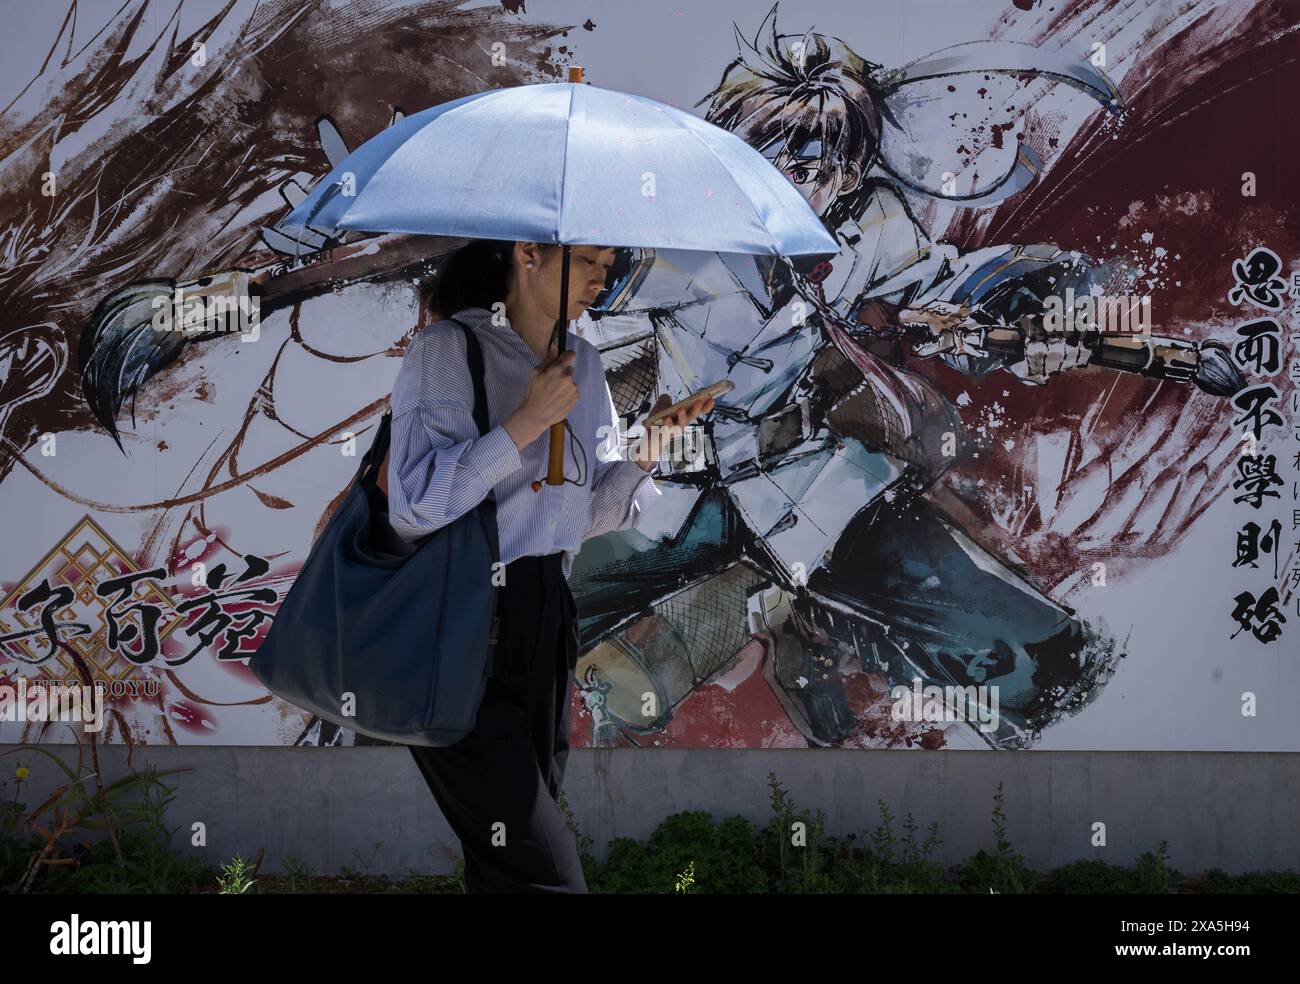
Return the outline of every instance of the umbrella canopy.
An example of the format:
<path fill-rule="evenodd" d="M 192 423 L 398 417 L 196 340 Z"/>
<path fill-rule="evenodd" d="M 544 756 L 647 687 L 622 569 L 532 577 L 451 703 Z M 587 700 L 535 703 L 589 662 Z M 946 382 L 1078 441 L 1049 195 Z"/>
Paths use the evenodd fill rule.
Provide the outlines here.
<path fill-rule="evenodd" d="M 282 223 L 282 227 L 411 233 L 513 241 L 698 250 L 786 256 L 839 253 L 838 244 L 793 185 L 760 154 L 733 133 L 654 100 L 585 83 L 569 82 L 517 86 L 476 93 L 406 117 L 360 146 L 328 174 Z"/>

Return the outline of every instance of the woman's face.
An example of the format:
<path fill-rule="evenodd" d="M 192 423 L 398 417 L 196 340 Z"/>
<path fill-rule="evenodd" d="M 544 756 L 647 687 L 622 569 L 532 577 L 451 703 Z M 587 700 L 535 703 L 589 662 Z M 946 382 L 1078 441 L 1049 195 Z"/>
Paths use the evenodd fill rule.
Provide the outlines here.
<path fill-rule="evenodd" d="M 563 247 L 517 241 L 514 256 L 520 291 L 530 296 L 551 318 L 559 315 L 563 258 Z M 570 246 L 570 259 L 567 318 L 571 321 L 577 319 L 588 309 L 605 287 L 608 272 L 616 257 L 616 248 L 591 245 Z"/>

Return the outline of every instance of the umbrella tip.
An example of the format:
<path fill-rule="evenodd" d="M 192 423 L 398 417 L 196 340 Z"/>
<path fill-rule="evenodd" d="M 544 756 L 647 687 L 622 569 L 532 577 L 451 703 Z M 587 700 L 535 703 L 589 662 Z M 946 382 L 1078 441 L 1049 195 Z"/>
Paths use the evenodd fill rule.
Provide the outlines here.
<path fill-rule="evenodd" d="M 570 66 L 568 69 L 568 81 L 571 83 L 581 83 L 583 80 L 583 70 L 581 66 Z"/>

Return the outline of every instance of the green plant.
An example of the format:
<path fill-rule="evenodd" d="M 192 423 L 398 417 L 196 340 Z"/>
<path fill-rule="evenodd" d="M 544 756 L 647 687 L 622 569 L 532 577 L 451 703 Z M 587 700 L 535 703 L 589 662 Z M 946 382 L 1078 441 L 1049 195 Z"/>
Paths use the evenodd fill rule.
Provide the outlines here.
<path fill-rule="evenodd" d="M 578 852 L 585 879 L 590 890 L 592 882 L 601 878 L 602 866 L 590 851 L 594 842 L 592 838 L 583 833 L 564 794 L 560 792 L 557 798 L 557 804 L 564 815 L 566 828 L 573 833 L 577 844 Z"/>
<path fill-rule="evenodd" d="M 283 860 L 282 865 L 285 871 L 284 886 L 285 891 L 294 894 L 316 894 L 316 879 L 299 856 L 295 855 L 286 855 Z"/>
<path fill-rule="evenodd" d="M 784 788 L 772 772 L 768 777 L 773 815 L 761 833 L 759 854 L 768 872 L 772 891 L 798 893 L 824 892 L 833 890 L 828 861 L 835 853 L 834 843 L 824 850 L 822 843 L 825 826 L 825 813 L 819 809 L 814 815 L 807 811 L 797 812 Z"/>
<path fill-rule="evenodd" d="M 24 815 L 26 811 L 26 805 L 17 799 L 20 789 L 30 770 L 19 762 L 15 768 L 14 790 L 12 798 L 0 802 L 0 892 L 9 892 L 17 889 L 19 881 L 36 846 L 31 837 L 25 835 Z"/>
<path fill-rule="evenodd" d="M 152 891 L 160 884 L 167 884 L 182 870 L 185 878 L 194 868 L 176 867 L 165 843 L 157 845 L 154 838 L 165 830 L 160 819 L 175 790 L 161 781 L 160 777 L 189 769 L 131 771 L 106 786 L 99 771 L 94 734 L 89 741 L 94 767 L 87 772 L 84 762 L 84 746 L 78 742 L 78 761 L 75 769 L 49 750 L 37 745 L 22 745 L 10 752 L 27 751 L 48 757 L 69 779 L 57 787 L 46 800 L 25 815 L 15 801 L 6 807 L 5 822 L 7 831 L 22 824 L 39 836 L 25 843 L 27 857 L 15 885 L 9 876 L 10 864 L 6 864 L 5 883 L 24 893 L 31 892 L 41 874 L 61 868 L 79 869 L 83 854 L 92 849 L 82 842 L 69 852 L 64 850 L 63 841 L 72 834 L 104 830 L 115 863 L 128 884 L 130 872 L 145 879 L 143 885 L 125 890 Z M 134 854 L 128 857 L 121 840 L 133 825 L 144 824 L 150 832 L 144 837 L 130 838 Z M 15 850 L 15 840 L 10 833 L 7 837 L 10 854 Z M 152 794 L 158 786 L 166 792 L 157 800 Z"/>
<path fill-rule="evenodd" d="M 904 894 L 953 891 L 952 887 L 945 882 L 942 868 L 933 858 L 936 847 L 941 843 L 937 821 L 930 823 L 926 839 L 918 844 L 916 838 L 917 825 L 911 812 L 905 818 L 901 844 L 894 832 L 894 818 L 884 799 L 878 801 L 880 820 L 873 832 L 869 835 L 870 847 L 864 850 L 856 866 L 856 877 L 852 890 L 873 893 Z M 902 849 L 896 855 L 896 846 Z"/>
<path fill-rule="evenodd" d="M 989 888 L 996 889 L 997 894 L 1023 894 L 1033 890 L 1038 880 L 1038 874 L 1026 864 L 1022 856 L 1013 850 L 1006 833 L 1005 796 L 1002 783 L 998 783 L 994 797 L 993 822 L 995 837 L 995 848 L 992 855 L 982 849 L 956 869 L 957 880 L 964 891 L 985 894 Z"/>
<path fill-rule="evenodd" d="M 93 864 L 96 847 L 102 856 L 110 842 L 102 841 L 73 868 L 52 870 L 45 890 L 84 893 L 133 893 L 168 894 L 191 890 L 211 877 L 211 867 L 199 859 L 175 850 L 171 842 L 179 827 L 168 829 L 164 820 L 168 807 L 175 798 L 176 788 L 159 780 L 156 768 L 148 765 L 140 774 L 141 801 L 132 807 L 130 824 L 119 828 L 117 843 L 120 850 L 103 864 Z M 143 830 L 132 829 L 138 824 Z"/>
<path fill-rule="evenodd" d="M 1114 866 L 1097 859 L 1087 859 L 1071 863 L 1052 870 L 1044 877 L 1044 891 L 1054 894 L 1126 894 L 1133 891 L 1131 872 L 1119 866 Z"/>
<path fill-rule="evenodd" d="M 237 853 L 230 863 L 222 867 L 222 872 L 218 877 L 219 894 L 253 894 L 258 893 L 258 882 L 254 876 L 258 865 L 250 863 Z"/>
<path fill-rule="evenodd" d="M 1136 891 L 1146 894 L 1166 894 L 1175 893 L 1183 877 L 1180 873 L 1167 867 L 1168 850 L 1169 844 L 1165 841 L 1160 841 L 1154 852 L 1144 852 L 1137 858 L 1134 874 Z"/>
<path fill-rule="evenodd" d="M 1043 878 L 1042 891 L 1050 893 L 1061 894 L 1164 894 L 1176 892 L 1184 879 L 1181 874 L 1166 867 L 1168 844 L 1162 840 L 1154 852 L 1143 852 L 1132 868 L 1108 864 L 1096 859 L 1081 860 L 1052 870 Z"/>
<path fill-rule="evenodd" d="M 901 860 L 893 867 L 895 879 L 907 885 L 915 885 L 919 891 L 935 891 L 943 884 L 943 869 L 933 858 L 936 847 L 941 843 L 938 822 L 934 821 L 928 826 L 926 839 L 918 845 L 915 840 L 916 825 L 910 812 L 904 824 L 903 852 Z"/>
<path fill-rule="evenodd" d="M 887 865 L 894 863 L 893 852 L 896 839 L 893 832 L 893 816 L 885 801 L 881 799 L 878 804 L 881 819 L 871 836 L 873 855 L 878 864 Z"/>
<path fill-rule="evenodd" d="M 1220 869 L 1210 869 L 1194 882 L 1183 882 L 1183 891 L 1192 890 L 1207 894 L 1300 894 L 1300 872 L 1290 871 L 1252 871 L 1233 876 Z"/>
<path fill-rule="evenodd" d="M 80 855 L 90 849 L 79 843 L 71 856 L 64 856 L 60 845 L 64 837 L 75 831 L 103 830 L 112 849 L 115 864 L 120 868 L 132 869 L 133 861 L 123 849 L 121 839 L 131 824 L 155 822 L 154 833 L 159 832 L 161 812 L 156 812 L 146 791 L 158 782 L 158 776 L 189 770 L 180 768 L 163 773 L 151 768 L 141 773 L 133 770 L 134 742 L 121 712 L 110 706 L 107 714 L 117 722 L 127 746 L 128 774 L 105 786 L 99 759 L 97 731 L 83 727 L 84 742 L 77 737 L 77 766 L 75 771 L 50 751 L 37 745 L 21 745 L 5 754 L 28 751 L 46 755 L 70 780 L 56 789 L 45 801 L 21 819 L 26 828 L 40 835 L 16 884 L 18 892 L 29 893 L 41 873 L 60 867 L 80 867 Z M 56 639 L 56 643 L 71 660 L 84 687 L 97 689 L 86 659 L 66 642 Z M 6 832 L 18 825 L 11 806 L 5 813 Z M 145 858 L 145 864 L 156 877 L 159 858 Z M 91 769 L 84 772 L 85 748 L 90 748 Z M 38 736 L 42 738 L 54 719 L 45 721 Z M 18 766 L 18 779 L 26 778 L 26 768 Z M 133 802 L 131 795 L 143 791 L 143 799 Z"/>
<path fill-rule="evenodd" d="M 356 849 L 353 850 L 353 860 L 361 864 L 361 869 L 348 865 L 344 865 L 341 870 L 343 877 L 351 879 L 362 880 L 370 878 L 370 871 L 374 864 L 374 860 L 382 845 L 382 841 L 374 841 L 369 861 L 363 860 Z"/>
<path fill-rule="evenodd" d="M 677 876 L 675 887 L 675 892 L 683 894 L 688 894 L 691 886 L 695 883 L 694 873 L 695 867 L 693 860 L 688 863 L 686 871 Z"/>
<path fill-rule="evenodd" d="M 756 856 L 753 825 L 738 815 L 715 824 L 710 814 L 702 811 L 686 811 L 666 817 L 644 843 L 627 837 L 611 840 L 608 859 L 604 864 L 594 861 L 584 865 L 590 892 L 635 894 L 658 893 L 675 884 L 680 873 L 689 867 L 697 884 L 706 885 L 711 893 L 761 893 L 767 890 L 767 880 Z"/>
<path fill-rule="evenodd" d="M 881 798 L 878 802 L 880 821 L 869 836 L 871 847 L 866 849 L 860 866 L 861 874 L 861 886 L 859 890 L 874 893 L 882 891 L 883 886 L 892 880 L 892 870 L 894 862 L 894 847 L 896 839 L 893 832 L 893 816 L 885 801 Z"/>
<path fill-rule="evenodd" d="M 574 834 L 580 856 L 588 855 L 593 840 L 582 832 L 564 794 L 560 792 L 557 798 L 557 804 L 564 816 L 566 828 Z"/>

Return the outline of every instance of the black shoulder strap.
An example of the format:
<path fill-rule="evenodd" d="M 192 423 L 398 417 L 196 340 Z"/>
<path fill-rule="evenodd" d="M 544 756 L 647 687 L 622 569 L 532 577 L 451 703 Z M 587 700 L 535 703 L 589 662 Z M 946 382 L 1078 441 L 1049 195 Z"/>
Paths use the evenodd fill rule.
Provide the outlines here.
<path fill-rule="evenodd" d="M 481 346 L 473 330 L 464 322 L 452 316 L 449 320 L 455 321 L 462 329 L 466 337 L 470 372 L 474 393 L 474 404 L 473 415 L 481 436 L 489 431 L 486 394 L 484 381 L 485 367 Z M 356 481 L 373 483 L 374 475 L 382 465 L 388 450 L 391 434 L 391 406 L 382 416 L 370 449 L 363 457 L 355 477 Z M 495 492 L 491 489 L 487 498 L 495 503 Z"/>
<path fill-rule="evenodd" d="M 474 394 L 473 415 L 481 436 L 490 430 L 484 378 L 485 366 L 481 346 L 473 330 L 464 322 L 452 316 L 448 319 L 459 325 L 465 334 L 467 345 L 468 361 Z M 370 449 L 363 457 L 356 475 L 357 480 L 367 477 L 367 470 L 376 471 L 383 461 L 389 445 L 391 421 L 391 406 L 382 416 Z"/>
<path fill-rule="evenodd" d="M 489 428 L 484 378 L 485 368 L 481 347 L 476 335 L 469 325 L 453 316 L 448 319 L 454 321 L 462 328 L 466 338 L 470 374 L 474 390 L 474 406 L 473 415 L 481 435 L 487 434 Z"/>
<path fill-rule="evenodd" d="M 490 430 L 485 387 L 485 365 L 480 342 L 471 327 L 452 315 L 449 320 L 455 321 L 464 332 L 467 344 L 467 356 L 474 393 L 474 404 L 473 415 L 481 436 L 486 434 Z M 495 503 L 495 490 L 490 488 L 486 500 Z"/>

